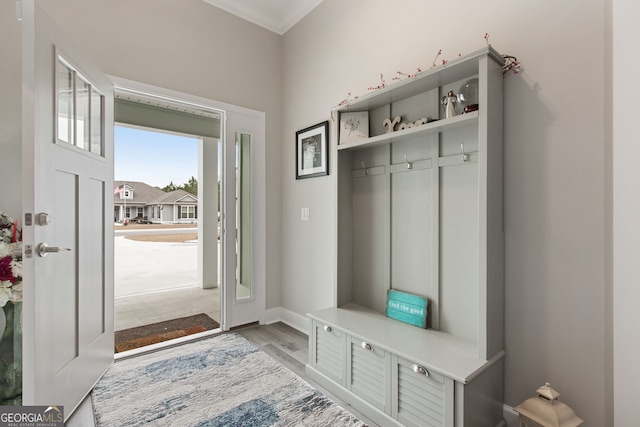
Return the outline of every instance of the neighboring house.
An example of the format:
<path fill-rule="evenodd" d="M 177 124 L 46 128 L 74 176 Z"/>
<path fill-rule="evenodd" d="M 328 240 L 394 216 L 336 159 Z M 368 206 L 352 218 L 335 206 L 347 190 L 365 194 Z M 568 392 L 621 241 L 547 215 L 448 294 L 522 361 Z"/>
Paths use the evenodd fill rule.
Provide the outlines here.
<path fill-rule="evenodd" d="M 157 223 L 197 223 L 198 201 L 195 196 L 183 190 L 176 190 L 167 192 L 142 182 L 130 181 L 114 181 L 114 221 L 122 223 L 126 220 L 131 221 L 141 221 Z"/>

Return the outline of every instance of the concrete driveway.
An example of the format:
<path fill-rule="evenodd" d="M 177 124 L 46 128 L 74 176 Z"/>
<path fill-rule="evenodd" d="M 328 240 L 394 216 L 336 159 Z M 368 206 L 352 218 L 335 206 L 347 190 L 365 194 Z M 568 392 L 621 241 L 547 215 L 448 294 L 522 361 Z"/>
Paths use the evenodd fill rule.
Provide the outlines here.
<path fill-rule="evenodd" d="M 220 322 L 220 288 L 204 289 L 199 288 L 197 259 L 198 243 L 194 241 L 179 241 L 197 232 L 197 228 L 147 225 L 149 226 L 137 226 L 129 227 L 116 226 L 114 242 L 115 254 L 115 331 L 203 313 Z M 145 235 L 181 235 L 149 239 Z M 148 240 L 179 240 L 178 242 L 164 241 L 145 241 Z M 220 262 L 217 270 L 220 272 Z M 133 237 L 128 240 L 125 236 Z"/>
<path fill-rule="evenodd" d="M 115 298 L 188 287 L 198 287 L 197 266 L 197 242 L 180 243 L 136 241 L 127 239 L 122 235 L 117 235 L 114 239 L 115 265 Z M 159 234 L 160 231 L 166 234 L 167 230 L 137 230 L 136 232 Z M 178 233 L 182 233 L 186 229 L 179 229 Z"/>

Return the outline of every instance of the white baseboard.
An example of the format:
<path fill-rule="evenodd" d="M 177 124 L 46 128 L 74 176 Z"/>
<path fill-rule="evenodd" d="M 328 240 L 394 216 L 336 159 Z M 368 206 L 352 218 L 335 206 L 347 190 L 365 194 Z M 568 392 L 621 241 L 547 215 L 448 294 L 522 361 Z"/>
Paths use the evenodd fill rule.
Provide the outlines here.
<path fill-rule="evenodd" d="M 309 318 L 282 307 L 278 307 L 276 308 L 267 310 L 265 313 L 265 324 L 270 324 L 278 322 L 282 322 L 307 335 L 309 334 L 311 323 Z"/>
<path fill-rule="evenodd" d="M 260 322 L 261 324 L 265 324 L 267 325 L 281 321 L 281 306 L 276 308 L 266 310 Z"/>
<path fill-rule="evenodd" d="M 518 422 L 519 414 L 511 407 L 505 404 L 503 404 L 503 419 L 505 420 L 506 424 L 507 427 L 518 427 Z"/>

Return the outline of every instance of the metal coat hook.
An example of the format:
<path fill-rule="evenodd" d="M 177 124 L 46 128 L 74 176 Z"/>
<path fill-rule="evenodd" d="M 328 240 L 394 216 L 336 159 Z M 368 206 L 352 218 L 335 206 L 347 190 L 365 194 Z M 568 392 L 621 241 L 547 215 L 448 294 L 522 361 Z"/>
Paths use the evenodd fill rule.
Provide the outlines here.
<path fill-rule="evenodd" d="M 408 161 L 407 154 L 405 153 L 404 155 L 405 161 L 407 165 L 407 169 L 412 169 L 412 163 Z"/>
<path fill-rule="evenodd" d="M 465 153 L 464 149 L 464 145 L 465 144 L 461 143 L 462 158 L 463 162 L 467 162 L 471 159 L 470 158 L 469 154 Z"/>
<path fill-rule="evenodd" d="M 365 175 L 368 175 L 369 170 L 368 169 L 365 165 L 364 161 L 360 162 L 362 163 L 362 165 L 364 172 Z"/>

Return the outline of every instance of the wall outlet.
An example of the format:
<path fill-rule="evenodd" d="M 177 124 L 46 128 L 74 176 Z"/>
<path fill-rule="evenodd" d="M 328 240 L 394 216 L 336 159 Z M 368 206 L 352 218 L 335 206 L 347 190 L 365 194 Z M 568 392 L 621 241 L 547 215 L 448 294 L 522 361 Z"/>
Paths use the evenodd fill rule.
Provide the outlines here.
<path fill-rule="evenodd" d="M 302 207 L 301 210 L 301 220 L 304 221 L 309 221 L 310 213 L 309 208 L 307 207 Z"/>

